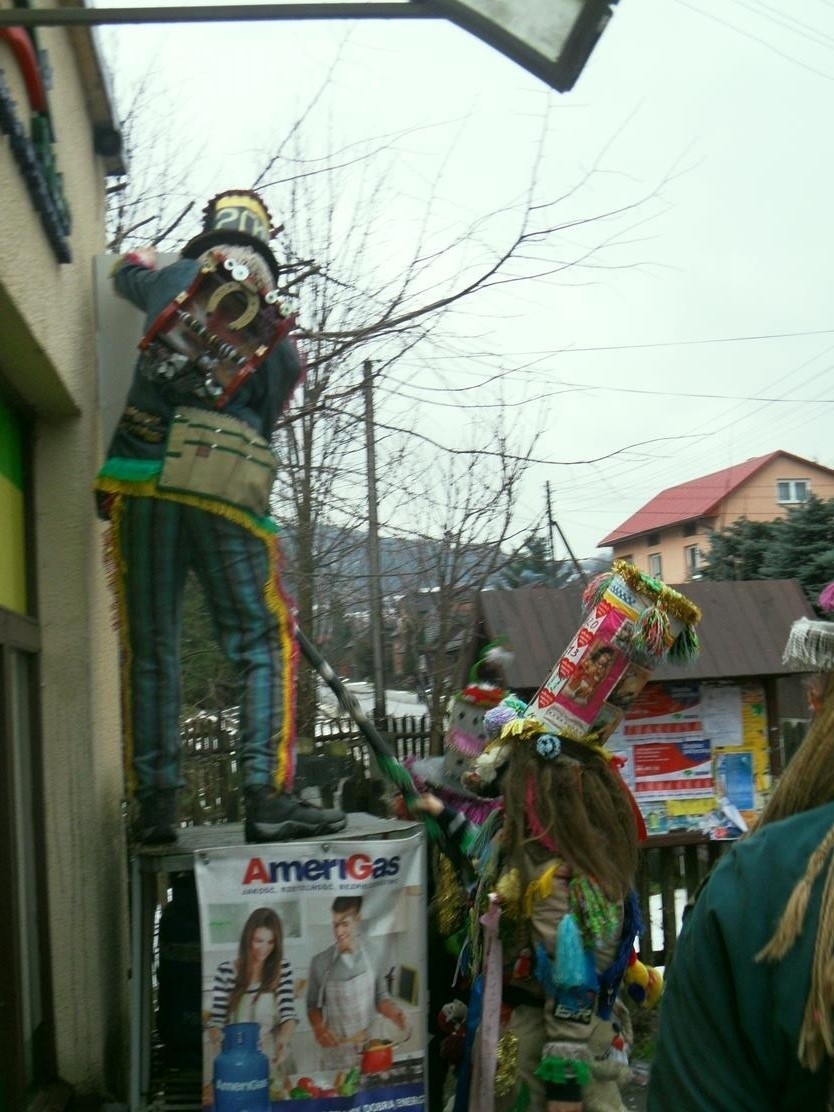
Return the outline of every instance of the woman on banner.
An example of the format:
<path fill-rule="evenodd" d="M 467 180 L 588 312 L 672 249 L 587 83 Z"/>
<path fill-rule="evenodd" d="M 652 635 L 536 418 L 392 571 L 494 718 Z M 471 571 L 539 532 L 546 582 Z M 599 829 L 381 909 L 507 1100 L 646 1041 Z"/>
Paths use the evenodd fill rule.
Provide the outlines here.
<path fill-rule="evenodd" d="M 279 914 L 263 906 L 250 914 L 241 934 L 237 958 L 233 961 L 220 963 L 215 975 L 212 996 L 212 1007 L 208 1025 L 210 1039 L 215 1047 L 221 1048 L 223 1027 L 231 1023 L 256 1022 L 260 1025 L 261 1051 L 269 1057 L 271 1076 L 286 1066 L 289 1043 L 298 1022 L 294 1004 L 294 984 L 292 966 L 283 953 L 283 927 Z"/>

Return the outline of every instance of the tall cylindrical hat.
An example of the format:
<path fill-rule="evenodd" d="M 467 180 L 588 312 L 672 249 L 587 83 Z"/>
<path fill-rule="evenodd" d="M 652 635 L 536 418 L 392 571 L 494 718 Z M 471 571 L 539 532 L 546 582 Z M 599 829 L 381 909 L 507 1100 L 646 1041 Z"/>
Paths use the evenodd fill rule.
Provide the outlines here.
<path fill-rule="evenodd" d="M 603 746 L 649 678 L 653 669 L 663 660 L 685 663 L 696 658 L 699 648 L 695 627 L 700 618 L 700 609 L 679 593 L 623 561 L 617 561 L 609 572 L 597 577 L 582 595 L 585 614 L 582 624 L 529 704 L 501 729 L 499 736 L 487 745 L 467 783 L 485 789 L 499 781 L 515 744 L 531 745 L 543 761 L 559 759 L 559 755 L 582 761 L 591 751 L 609 757 Z M 637 805 L 631 798 L 639 831 L 644 830 Z"/>
<path fill-rule="evenodd" d="M 585 615 L 581 626 L 527 707 L 526 716 L 539 722 L 549 732 L 574 740 L 602 744 L 615 729 L 659 662 L 667 659 L 682 663 L 697 657 L 698 643 L 695 627 L 700 618 L 699 608 L 674 589 L 642 573 L 624 561 L 616 561 L 611 571 L 596 578 L 582 595 Z"/>
<path fill-rule="evenodd" d="M 197 258 L 211 248 L 223 244 L 238 244 L 252 248 L 265 260 L 276 283 L 280 273 L 278 262 L 268 245 L 276 231 L 273 227 L 269 210 L 259 194 L 251 190 L 228 190 L 211 198 L 203 210 L 203 230 L 184 246 L 180 254 L 187 258 Z"/>

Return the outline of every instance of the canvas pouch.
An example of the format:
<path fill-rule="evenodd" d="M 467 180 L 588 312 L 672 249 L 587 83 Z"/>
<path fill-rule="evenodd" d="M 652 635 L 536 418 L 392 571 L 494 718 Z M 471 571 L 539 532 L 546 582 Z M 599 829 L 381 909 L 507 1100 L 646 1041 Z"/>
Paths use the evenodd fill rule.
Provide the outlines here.
<path fill-rule="evenodd" d="M 219 500 L 262 516 L 268 513 L 270 495 L 277 471 L 277 462 L 268 442 L 242 421 L 228 415 L 192 407 L 181 407 L 174 415 L 169 432 L 163 466 L 158 482 L 160 490 L 192 494 Z"/>

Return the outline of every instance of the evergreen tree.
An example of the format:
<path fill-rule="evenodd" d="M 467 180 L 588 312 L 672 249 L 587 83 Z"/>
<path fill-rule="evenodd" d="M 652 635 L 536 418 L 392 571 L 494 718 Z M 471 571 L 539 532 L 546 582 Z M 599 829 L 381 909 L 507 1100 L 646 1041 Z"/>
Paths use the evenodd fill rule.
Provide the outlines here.
<path fill-rule="evenodd" d="M 785 518 L 777 522 L 769 540 L 761 566 L 761 577 L 771 579 L 794 578 L 798 580 L 812 603 L 816 603 L 822 589 L 834 579 L 834 498 L 825 501 L 813 495 L 806 502 L 789 509 Z"/>
<path fill-rule="evenodd" d="M 740 519 L 725 529 L 712 534 L 706 565 L 701 568 L 704 578 L 715 580 L 797 579 L 812 604 L 816 605 L 819 594 L 823 587 L 834 579 L 834 499 L 824 500 L 812 495 L 808 501 L 789 509 L 785 517 L 768 522 L 756 522 Z"/>
<path fill-rule="evenodd" d="M 706 562 L 698 569 L 703 578 L 711 580 L 755 580 L 769 577 L 762 574 L 761 569 L 765 554 L 775 526 L 782 523 L 778 521 L 762 522 L 741 518 L 722 530 L 711 534 L 709 551 L 705 554 Z"/>
<path fill-rule="evenodd" d="M 213 710 L 232 706 L 237 699 L 234 670 L 220 650 L 214 628 L 203 593 L 193 574 L 189 573 L 183 600 L 182 660 L 182 709 L 184 714 L 191 714 L 199 710 Z"/>
<path fill-rule="evenodd" d="M 501 571 L 498 578 L 501 586 L 510 589 L 527 586 L 538 585 L 550 587 L 564 586 L 573 579 L 573 570 L 569 561 L 551 561 L 548 541 L 537 532 L 533 532 L 526 539 L 521 547 Z"/>

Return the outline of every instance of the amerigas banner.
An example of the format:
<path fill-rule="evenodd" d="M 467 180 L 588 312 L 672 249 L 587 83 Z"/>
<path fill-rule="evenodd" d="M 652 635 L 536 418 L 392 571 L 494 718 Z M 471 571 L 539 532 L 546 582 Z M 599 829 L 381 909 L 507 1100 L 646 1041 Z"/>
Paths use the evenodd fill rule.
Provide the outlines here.
<path fill-rule="evenodd" d="M 424 850 L 421 828 L 397 830 L 398 837 L 359 841 L 301 842 L 217 849 L 197 855 L 195 867 L 200 908 L 203 984 L 204 1074 L 203 1101 L 204 1112 L 280 1112 L 354 1109 L 369 1112 L 425 1108 L 424 1018 L 426 1014 Z"/>

